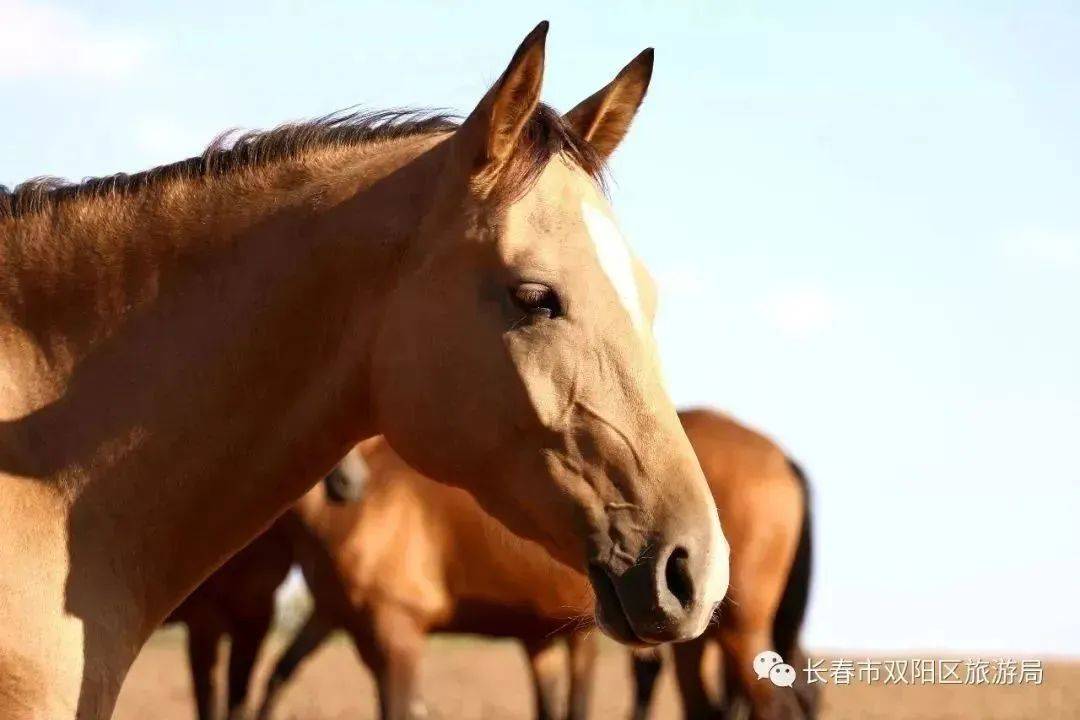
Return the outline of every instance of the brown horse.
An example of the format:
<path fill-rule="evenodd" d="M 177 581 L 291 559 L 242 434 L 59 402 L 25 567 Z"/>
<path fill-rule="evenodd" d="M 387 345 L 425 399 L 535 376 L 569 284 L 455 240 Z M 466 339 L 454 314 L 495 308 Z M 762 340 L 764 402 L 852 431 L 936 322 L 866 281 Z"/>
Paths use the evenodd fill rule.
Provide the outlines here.
<path fill-rule="evenodd" d="M 797 643 L 808 599 L 812 552 L 811 518 L 807 482 L 802 470 L 767 438 L 723 416 L 700 410 L 679 413 L 709 482 L 732 547 L 731 588 L 717 623 L 704 637 L 671 646 L 679 687 L 687 720 L 738 718 L 746 705 L 753 720 L 793 720 L 817 716 L 817 685 L 807 685 L 800 672 L 793 691 L 757 678 L 753 662 L 758 652 L 773 650 L 798 669 L 803 655 Z M 645 650 L 631 653 L 635 683 L 635 720 L 647 718 L 653 686 L 662 664 L 660 652 Z M 703 661 L 707 642 L 719 641 L 723 667 L 722 695 L 719 706 L 711 699 L 703 681 Z"/>
<path fill-rule="evenodd" d="M 199 720 L 213 720 L 218 717 L 222 698 L 230 720 L 243 717 L 252 672 L 261 647 L 273 621 L 275 592 L 287 575 L 293 559 L 289 517 L 278 522 L 230 559 L 203 583 L 167 618 L 166 622 L 178 622 L 186 624 L 189 660 Z M 216 688 L 215 673 L 223 636 L 231 639 L 225 688 Z"/>
<path fill-rule="evenodd" d="M 550 719 L 561 704 L 550 669 L 552 653 L 568 631 L 578 626 L 593 607 L 586 576 L 558 562 L 537 543 L 514 536 L 463 491 L 434 482 L 409 467 L 381 437 L 363 442 L 321 485 L 308 493 L 293 509 L 299 529 L 295 551 L 315 600 L 315 611 L 274 669 L 260 717 L 268 717 L 280 690 L 299 664 L 336 626 L 350 633 L 361 656 L 376 677 L 383 718 L 408 718 L 416 702 L 414 684 L 424 637 L 431 632 L 472 633 L 523 640 L 534 672 L 538 717 Z M 571 718 L 584 718 L 594 645 L 575 635 L 570 643 L 575 669 L 572 681 Z M 340 504 L 341 495 L 352 495 L 362 483 L 362 502 Z"/>
<path fill-rule="evenodd" d="M 149 634 L 209 574 L 294 502 L 360 439 L 383 432 L 410 463 L 441 480 L 469 489 L 494 516 L 575 566 L 590 572 L 600 626 L 620 641 L 653 643 L 695 637 L 704 630 L 727 587 L 727 549 L 704 478 L 662 383 L 650 326 L 655 297 L 647 273 L 623 243 L 599 181 L 605 159 L 624 137 L 648 87 L 653 55 L 646 50 L 609 84 L 562 117 L 539 102 L 547 23 L 526 37 L 505 71 L 464 122 L 396 113 L 339 116 L 251 135 L 170 166 L 66 186 L 35 181 L 0 195 L 0 622 L 0 718 L 107 718 L 129 665 Z"/>
<path fill-rule="evenodd" d="M 362 444 L 327 479 L 327 492 L 313 489 L 297 507 L 306 542 L 298 551 L 316 602 L 316 612 L 277 664 L 270 681 L 264 716 L 301 660 L 316 647 L 334 626 L 348 629 L 362 657 L 376 675 L 384 717 L 405 718 L 412 703 L 416 664 L 425 633 L 445 631 L 520 638 L 529 654 L 540 718 L 554 717 L 560 664 L 550 662 L 550 650 L 567 634 L 571 649 L 570 718 L 585 718 L 594 647 L 571 620 L 588 612 L 590 599 L 583 576 L 555 562 L 541 546 L 512 536 L 462 492 L 442 486 L 413 471 L 378 438 Z M 807 596 L 810 552 L 809 518 L 803 479 L 774 443 L 725 416 L 701 410 L 679 413 L 705 470 L 732 545 L 733 603 L 723 611 L 713 635 L 721 639 L 729 669 L 750 667 L 757 651 L 775 648 L 790 654 L 795 648 Z M 749 695 L 757 718 L 802 717 L 788 690 L 757 682 L 754 676 L 732 673 L 729 697 Z M 688 718 L 710 717 L 714 710 L 701 685 L 701 642 L 673 646 Z M 658 656 L 636 660 L 636 717 L 645 718 L 659 664 Z M 364 498 L 358 505 L 337 507 L 335 499 L 356 494 L 362 485 Z"/>

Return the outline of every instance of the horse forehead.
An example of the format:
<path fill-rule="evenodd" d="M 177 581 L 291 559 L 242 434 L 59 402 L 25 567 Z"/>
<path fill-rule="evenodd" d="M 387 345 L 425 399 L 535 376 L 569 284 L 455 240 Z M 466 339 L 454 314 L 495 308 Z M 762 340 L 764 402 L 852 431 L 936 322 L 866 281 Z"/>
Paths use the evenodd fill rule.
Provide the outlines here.
<path fill-rule="evenodd" d="M 594 181 L 581 170 L 560 158 L 555 158 L 545 167 L 530 190 L 514 208 L 536 229 L 542 232 L 567 232 L 581 223 L 579 207 L 583 198 L 600 205 L 605 202 Z"/>
<path fill-rule="evenodd" d="M 628 314 L 635 329 L 643 334 L 647 328 L 644 310 L 642 289 L 639 284 L 639 265 L 606 203 L 599 203 L 592 199 L 586 198 L 580 202 L 580 213 L 601 268 L 614 289 L 621 305 Z"/>
<path fill-rule="evenodd" d="M 506 214 L 504 244 L 511 255 L 524 255 L 543 264 L 558 264 L 556 258 L 564 252 L 572 256 L 582 252 L 589 253 L 591 246 L 580 209 L 583 198 L 597 204 L 605 202 L 594 182 L 582 170 L 571 167 L 559 157 L 547 165 L 528 192 L 509 207 Z M 582 266 L 575 265 L 579 269 L 586 269 Z"/>

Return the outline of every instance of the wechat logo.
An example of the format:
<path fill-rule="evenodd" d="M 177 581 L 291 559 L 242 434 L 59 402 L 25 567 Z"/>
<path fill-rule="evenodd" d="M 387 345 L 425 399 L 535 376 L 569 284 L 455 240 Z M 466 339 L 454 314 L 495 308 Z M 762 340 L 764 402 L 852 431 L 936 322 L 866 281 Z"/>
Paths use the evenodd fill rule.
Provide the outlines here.
<path fill-rule="evenodd" d="M 790 687 L 795 683 L 796 672 L 793 666 L 786 664 L 778 653 L 770 650 L 759 653 L 753 660 L 753 666 L 759 680 L 768 678 L 776 687 Z"/>

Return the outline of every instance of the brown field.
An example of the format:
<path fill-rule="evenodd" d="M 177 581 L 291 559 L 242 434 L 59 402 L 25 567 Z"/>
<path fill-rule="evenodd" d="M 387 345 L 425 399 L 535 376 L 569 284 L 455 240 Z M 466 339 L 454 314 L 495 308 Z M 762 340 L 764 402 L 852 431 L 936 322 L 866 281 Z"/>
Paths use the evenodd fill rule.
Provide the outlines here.
<path fill-rule="evenodd" d="M 1080 663 L 1047 663 L 1042 686 L 828 686 L 825 691 L 824 720 L 972 719 L 977 720 L 1054 720 L 1080 717 Z M 438 638 L 429 643 L 422 670 L 421 689 L 431 720 L 524 720 L 531 717 L 531 695 L 523 653 L 512 643 L 456 638 Z M 373 684 L 347 641 L 340 639 L 321 649 L 299 673 L 273 720 L 364 720 L 374 717 Z M 157 634 L 138 659 L 123 689 L 114 718 L 118 720 L 193 720 L 194 716 L 182 631 L 173 629 Z M 593 719 L 626 718 L 629 705 L 629 680 L 625 653 L 615 646 L 606 646 L 601 656 L 592 706 Z M 672 677 L 666 673 L 659 685 L 653 718 L 679 718 L 679 707 Z M 275 658 L 281 644 L 275 641 L 268 655 Z M 259 677 L 266 672 L 269 661 L 263 663 Z"/>

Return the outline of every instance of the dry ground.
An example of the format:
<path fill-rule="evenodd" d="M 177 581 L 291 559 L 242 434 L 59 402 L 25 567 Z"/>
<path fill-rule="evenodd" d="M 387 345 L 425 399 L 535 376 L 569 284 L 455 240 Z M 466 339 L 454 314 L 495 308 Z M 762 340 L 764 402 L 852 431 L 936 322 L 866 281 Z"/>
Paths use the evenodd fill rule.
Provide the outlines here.
<path fill-rule="evenodd" d="M 1080 717 L 1080 663 L 1049 663 L 1042 686 L 851 686 L 826 688 L 823 718 L 827 720 L 971 719 L 976 720 L 1055 720 Z M 523 655 L 513 643 L 441 637 L 430 642 L 422 670 L 421 689 L 433 720 L 524 720 L 531 717 L 531 695 Z M 320 650 L 299 673 L 293 685 L 288 688 L 274 720 L 366 720 L 374 717 L 373 684 L 346 640 L 340 638 Z M 114 718 L 118 720 L 195 720 L 182 631 L 171 629 L 158 634 L 139 657 L 123 689 Z M 629 705 L 629 680 L 625 653 L 615 646 L 606 646 L 601 656 L 592 706 L 592 717 L 601 720 L 626 718 Z M 659 684 L 653 718 L 679 718 L 679 707 L 672 678 L 666 673 Z M 280 650 L 280 642 L 274 642 L 268 654 L 273 658 Z M 263 664 L 260 677 L 266 672 L 268 663 Z"/>

